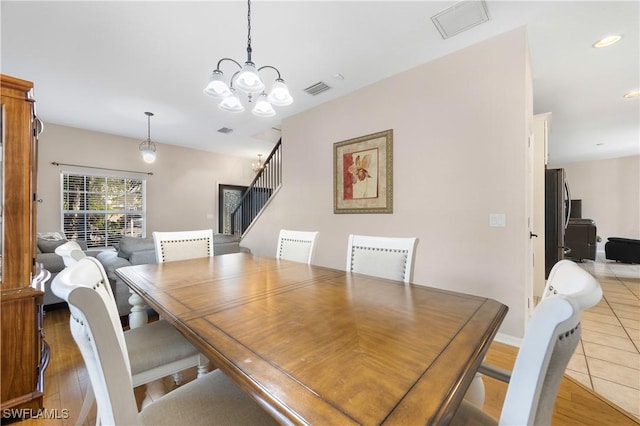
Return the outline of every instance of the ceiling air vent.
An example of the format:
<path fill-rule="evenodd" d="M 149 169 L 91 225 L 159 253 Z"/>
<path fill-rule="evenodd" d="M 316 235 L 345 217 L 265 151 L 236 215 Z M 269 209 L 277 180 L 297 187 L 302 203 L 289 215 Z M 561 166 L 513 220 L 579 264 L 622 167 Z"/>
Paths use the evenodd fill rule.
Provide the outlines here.
<path fill-rule="evenodd" d="M 227 127 L 223 127 L 219 129 L 218 128 L 217 132 L 225 134 L 229 134 L 229 133 L 233 132 L 233 129 Z"/>
<path fill-rule="evenodd" d="M 319 82 L 317 83 L 312 85 L 304 89 L 304 91 L 314 96 L 332 88 L 323 82 Z"/>
<path fill-rule="evenodd" d="M 485 1 L 467 0 L 459 2 L 431 17 L 431 19 L 443 38 L 446 39 L 489 20 L 488 11 Z"/>

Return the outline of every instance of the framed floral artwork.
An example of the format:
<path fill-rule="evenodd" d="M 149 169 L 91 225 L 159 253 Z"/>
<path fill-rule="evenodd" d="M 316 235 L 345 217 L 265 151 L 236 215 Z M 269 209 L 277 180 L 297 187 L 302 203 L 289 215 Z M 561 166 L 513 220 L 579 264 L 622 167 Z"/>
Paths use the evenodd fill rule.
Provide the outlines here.
<path fill-rule="evenodd" d="M 334 213 L 393 213 L 393 129 L 384 131 L 352 139 L 334 143 Z"/>

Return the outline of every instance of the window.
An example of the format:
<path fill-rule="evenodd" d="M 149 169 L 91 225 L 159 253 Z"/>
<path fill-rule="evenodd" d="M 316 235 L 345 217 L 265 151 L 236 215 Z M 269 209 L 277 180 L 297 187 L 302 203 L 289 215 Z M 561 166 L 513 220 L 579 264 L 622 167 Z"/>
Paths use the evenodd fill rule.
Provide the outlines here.
<path fill-rule="evenodd" d="M 146 233 L 146 225 L 145 196 L 146 180 L 133 178 L 91 175 L 63 172 L 61 176 L 62 180 L 62 227 L 68 239 L 81 239 L 87 242 L 88 247 L 109 247 L 118 242 L 123 235 L 128 235 L 144 237 Z"/>

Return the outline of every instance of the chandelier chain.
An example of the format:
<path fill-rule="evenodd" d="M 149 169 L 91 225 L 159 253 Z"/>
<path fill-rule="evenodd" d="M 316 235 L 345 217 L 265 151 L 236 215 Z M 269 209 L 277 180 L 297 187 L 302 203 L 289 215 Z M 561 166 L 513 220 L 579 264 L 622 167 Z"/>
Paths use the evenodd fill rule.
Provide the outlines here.
<path fill-rule="evenodd" d="M 252 50 L 251 45 L 251 4 L 250 0 L 248 0 L 248 8 L 247 19 L 248 23 L 247 26 L 248 30 L 247 41 L 247 49 L 248 59 L 250 63 L 251 61 L 251 54 Z"/>

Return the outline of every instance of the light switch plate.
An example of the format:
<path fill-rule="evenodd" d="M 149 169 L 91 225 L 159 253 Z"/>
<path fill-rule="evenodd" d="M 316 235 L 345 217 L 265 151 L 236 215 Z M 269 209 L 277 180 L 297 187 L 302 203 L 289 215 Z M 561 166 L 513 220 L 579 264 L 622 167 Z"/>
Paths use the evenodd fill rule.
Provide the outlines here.
<path fill-rule="evenodd" d="M 489 226 L 492 227 L 505 227 L 506 225 L 506 215 L 502 213 L 491 213 L 489 216 Z"/>

